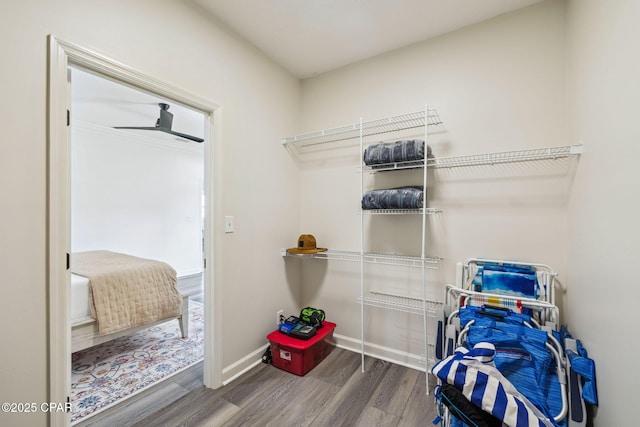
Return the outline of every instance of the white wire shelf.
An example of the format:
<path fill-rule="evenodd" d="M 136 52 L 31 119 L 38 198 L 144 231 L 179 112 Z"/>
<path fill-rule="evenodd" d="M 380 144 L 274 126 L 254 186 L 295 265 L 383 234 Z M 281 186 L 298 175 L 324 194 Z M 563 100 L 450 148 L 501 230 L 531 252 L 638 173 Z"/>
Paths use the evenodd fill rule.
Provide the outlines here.
<path fill-rule="evenodd" d="M 563 146 L 499 152 L 451 157 L 427 158 L 427 166 L 431 168 L 449 168 L 469 166 L 491 165 L 508 163 L 523 162 L 546 160 L 554 160 L 579 155 L 583 152 L 583 145 L 569 145 Z"/>
<path fill-rule="evenodd" d="M 363 303 L 364 305 L 394 310 L 409 313 L 422 315 L 423 313 L 430 317 L 435 317 L 438 309 L 442 307 L 442 302 L 428 300 L 424 300 L 423 306 L 423 299 L 418 297 L 408 296 L 373 290 L 368 294 L 362 298 L 358 297 L 358 302 Z"/>
<path fill-rule="evenodd" d="M 423 212 L 428 215 L 438 214 L 442 212 L 442 210 L 435 208 L 420 208 L 418 209 L 362 209 L 360 213 L 367 215 L 392 215 L 415 214 L 422 214 Z"/>
<path fill-rule="evenodd" d="M 362 136 L 365 137 L 413 129 L 423 128 L 425 125 L 430 126 L 438 125 L 442 123 L 435 108 L 426 110 L 381 119 L 373 120 L 360 123 L 356 123 L 309 133 L 302 134 L 295 136 L 283 138 L 282 142 L 285 146 L 290 144 L 300 148 L 321 144 L 359 139 L 361 135 L 360 131 L 362 127 Z"/>
<path fill-rule="evenodd" d="M 421 268 L 424 262 L 425 268 L 433 269 L 437 268 L 442 258 L 436 257 L 425 257 L 424 259 L 418 256 L 409 256 L 390 254 L 368 253 L 364 253 L 361 258 L 361 253 L 356 251 L 349 251 L 329 250 L 321 252 L 309 254 L 300 254 L 290 253 L 285 249 L 281 249 L 281 256 L 290 256 L 304 258 L 360 262 L 362 258 L 365 263 L 383 265 L 388 265 Z"/>
<path fill-rule="evenodd" d="M 428 168 L 453 168 L 457 167 L 491 165 L 511 163 L 561 159 L 582 154 L 583 150 L 583 145 L 568 145 L 566 146 L 561 146 L 490 153 L 448 157 L 430 157 L 426 160 Z M 373 173 L 398 170 L 423 168 L 426 161 L 422 160 L 363 166 L 363 170 Z"/>
<path fill-rule="evenodd" d="M 370 173 L 410 169 L 416 169 L 424 167 L 424 159 L 414 160 L 401 162 L 387 163 L 368 165 L 362 166 L 363 171 L 366 171 Z"/>

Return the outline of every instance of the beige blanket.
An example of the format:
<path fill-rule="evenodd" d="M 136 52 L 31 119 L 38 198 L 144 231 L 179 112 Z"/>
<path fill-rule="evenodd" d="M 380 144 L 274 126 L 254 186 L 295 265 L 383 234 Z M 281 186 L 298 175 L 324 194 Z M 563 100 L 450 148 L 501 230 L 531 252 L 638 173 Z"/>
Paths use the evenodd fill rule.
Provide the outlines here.
<path fill-rule="evenodd" d="M 100 250 L 72 254 L 71 270 L 75 274 L 87 277 L 90 283 L 89 299 L 92 315 L 97 321 L 99 334 L 103 335 L 165 319 L 179 316 L 181 312 L 182 298 L 176 287 L 177 277 L 175 270 L 164 262 L 140 258 L 128 255 Z"/>

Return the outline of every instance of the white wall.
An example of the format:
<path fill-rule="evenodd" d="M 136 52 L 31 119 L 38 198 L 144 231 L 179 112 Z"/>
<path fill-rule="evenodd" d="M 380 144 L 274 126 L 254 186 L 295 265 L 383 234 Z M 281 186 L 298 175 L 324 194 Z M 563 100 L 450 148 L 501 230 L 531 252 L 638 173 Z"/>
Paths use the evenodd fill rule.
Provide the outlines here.
<path fill-rule="evenodd" d="M 186 143 L 170 138 L 164 139 L 156 132 L 143 136 L 90 124 L 72 122 L 72 168 L 71 251 L 76 252 L 103 249 L 166 262 L 176 270 L 178 277 L 202 272 L 202 196 L 204 168 L 203 144 Z"/>
<path fill-rule="evenodd" d="M 637 83 L 640 70 L 637 42 L 640 38 L 640 3 L 632 0 L 599 1 L 595 0 L 570 0 L 568 4 L 568 105 L 569 139 L 584 141 L 586 152 L 581 157 L 574 184 L 569 208 L 568 271 L 567 317 L 572 330 L 580 338 L 596 361 L 600 404 L 595 425 L 605 426 L 640 425 L 640 416 L 632 401 L 637 389 L 637 355 L 640 349 L 633 324 L 640 293 L 634 268 L 638 254 L 640 205 L 638 201 L 640 176 L 638 161 L 640 157 L 638 106 L 640 102 L 640 87 Z"/>
<path fill-rule="evenodd" d="M 638 239 L 636 191 L 637 123 L 638 88 L 630 84 L 639 73 L 636 50 L 638 5 L 633 0 L 581 0 L 551 1 L 303 82 L 303 113 L 298 121 L 299 82 L 258 53 L 188 4 L 168 1 L 102 2 L 32 0 L 15 4 L 0 19 L 0 48 L 5 66 L 0 68 L 3 132 L 0 148 L 0 184 L 4 201 L 0 221 L 0 257 L 3 274 L 0 319 L 4 325 L 0 378 L 2 401 L 43 402 L 47 401 L 46 150 L 46 37 L 48 33 L 99 52 L 157 78 L 223 105 L 224 171 L 224 212 L 235 216 L 237 233 L 225 236 L 223 244 L 223 296 L 225 333 L 223 367 L 258 348 L 270 328 L 247 330 L 244 323 L 233 321 L 240 313 L 269 318 L 278 307 L 293 312 L 302 303 L 326 307 L 340 334 L 358 337 L 350 312 L 357 312 L 353 282 L 357 277 L 351 266 L 338 263 L 304 265 L 318 274 L 299 274 L 300 260 L 282 260 L 276 248 L 292 246 L 299 232 L 313 232 L 322 247 L 357 249 L 358 218 L 353 211 L 357 175 L 353 167 L 359 154 L 352 152 L 343 160 L 303 166 L 298 181 L 296 164 L 276 142 L 282 136 L 341 124 L 421 109 L 425 101 L 437 106 L 448 130 L 433 141 L 436 155 L 464 154 L 506 149 L 548 146 L 583 141 L 587 149 L 574 172 L 547 173 L 548 168 L 493 172 L 483 169 L 430 176 L 434 194 L 429 203 L 444 209 L 443 215 L 429 222 L 435 238 L 433 253 L 447 258 L 435 278 L 440 282 L 453 280 L 453 262 L 467 256 L 480 255 L 542 260 L 555 266 L 567 288 L 563 312 L 574 333 L 584 341 L 598 365 L 601 406 L 597 425 L 637 425 L 637 417 L 627 397 L 633 396 L 635 342 L 628 316 L 638 295 L 630 268 Z M 46 425 L 45 414 L 0 414 L 0 423 L 11 425 Z M 509 195 L 506 199 L 489 191 L 496 185 Z M 399 328 L 409 324 L 405 319 L 391 319 Z M 258 191 L 257 180 L 272 191 Z M 296 286 L 303 277 L 302 292 Z M 326 199 L 336 203 L 330 210 Z"/>
<path fill-rule="evenodd" d="M 427 103 L 438 108 L 445 129 L 431 138 L 434 156 L 447 156 L 566 145 L 565 4 L 560 1 L 549 1 L 472 26 L 329 73 L 303 81 L 302 132 L 351 123 L 420 110 Z M 472 256 L 548 263 L 558 271 L 562 281 L 566 281 L 566 211 L 575 164 L 562 162 L 439 170 L 429 173 L 429 206 L 442 209 L 443 213 L 428 219 L 430 247 L 427 254 L 445 257 L 441 267 L 430 275 L 428 297 L 441 300 L 443 283 L 453 283 L 455 276 L 455 263 Z M 358 250 L 360 245 L 358 153 L 356 148 L 327 154 L 322 160 L 302 164 L 300 177 L 301 199 L 301 230 L 314 234 L 321 246 L 337 249 Z M 356 298 L 359 293 L 358 266 L 334 261 L 322 265 L 318 260 L 304 264 L 304 278 L 313 277 L 303 285 L 304 303 L 327 308 L 327 315 L 339 324 L 335 333 L 359 339 L 359 310 Z M 419 255 L 420 221 L 416 218 L 394 216 L 390 218 L 372 218 L 365 223 L 367 249 Z M 421 319 L 372 309 L 367 311 L 367 339 L 377 344 L 419 354 Z M 387 268 L 373 284 L 379 288 L 396 290 L 405 286 L 411 294 L 419 293 L 420 276 Z M 381 187 L 422 182 L 420 172 L 403 172 L 397 177 L 375 176 L 376 185 Z"/>
<path fill-rule="evenodd" d="M 0 321 L 6 326 L 2 335 L 3 348 L 0 366 L 0 401 L 29 402 L 46 402 L 48 393 L 46 231 L 47 215 L 47 35 L 52 34 L 64 40 L 98 52 L 162 81 L 222 105 L 221 133 L 224 143 L 223 194 L 217 195 L 222 201 L 224 213 L 235 216 L 236 233 L 223 236 L 222 251 L 216 254 L 222 260 L 222 288 L 223 322 L 225 329 L 222 366 L 227 366 L 264 344 L 273 325 L 269 324 L 246 328 L 246 322 L 236 322 L 239 315 L 271 319 L 278 308 L 292 310 L 299 305 L 295 286 L 289 286 L 278 249 L 298 237 L 296 165 L 278 143 L 280 137 L 294 132 L 299 104 L 299 82 L 247 44 L 207 18 L 205 13 L 188 3 L 163 0 L 92 2 L 69 0 L 56 1 L 30 0 L 9 5 L 0 18 L 0 47 L 4 66 L 0 68 L 1 95 L 0 114 L 3 118 L 3 136 L 0 143 L 0 190 L 4 201 L 0 219 L 0 256 L 3 275 L 0 303 Z M 2 425 L 46 425 L 46 414 L 16 415 L 2 413 L 0 419 Z"/>

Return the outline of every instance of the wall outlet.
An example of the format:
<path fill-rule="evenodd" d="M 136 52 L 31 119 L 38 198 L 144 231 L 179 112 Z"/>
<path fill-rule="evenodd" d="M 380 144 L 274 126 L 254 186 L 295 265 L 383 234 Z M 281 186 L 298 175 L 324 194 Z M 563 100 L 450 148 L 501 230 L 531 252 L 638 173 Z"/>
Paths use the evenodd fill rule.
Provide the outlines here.
<path fill-rule="evenodd" d="M 281 309 L 277 311 L 276 316 L 276 326 L 278 326 L 282 323 L 281 319 L 282 319 L 284 315 L 282 314 L 284 313 L 283 309 Z"/>

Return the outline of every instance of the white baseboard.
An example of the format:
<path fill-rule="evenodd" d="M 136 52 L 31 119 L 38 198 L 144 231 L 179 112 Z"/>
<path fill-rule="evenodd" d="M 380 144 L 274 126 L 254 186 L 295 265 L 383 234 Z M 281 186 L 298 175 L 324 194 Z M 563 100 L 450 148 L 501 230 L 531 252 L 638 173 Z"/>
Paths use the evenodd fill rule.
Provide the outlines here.
<path fill-rule="evenodd" d="M 414 354 L 383 346 L 367 342 L 365 342 L 364 354 L 368 356 L 424 372 L 426 370 L 424 362 L 424 358 L 420 355 Z M 340 348 L 358 353 L 361 353 L 361 340 L 334 333 L 334 338 L 336 342 L 336 346 Z"/>
<path fill-rule="evenodd" d="M 233 381 L 254 367 L 262 363 L 262 356 L 264 352 L 269 344 L 266 344 L 237 361 L 222 369 L 222 381 L 223 385 L 226 385 Z"/>

